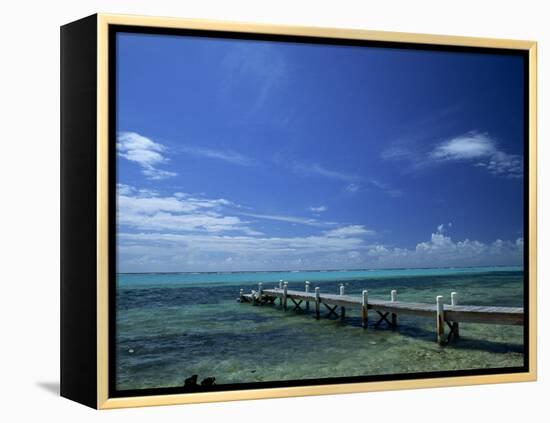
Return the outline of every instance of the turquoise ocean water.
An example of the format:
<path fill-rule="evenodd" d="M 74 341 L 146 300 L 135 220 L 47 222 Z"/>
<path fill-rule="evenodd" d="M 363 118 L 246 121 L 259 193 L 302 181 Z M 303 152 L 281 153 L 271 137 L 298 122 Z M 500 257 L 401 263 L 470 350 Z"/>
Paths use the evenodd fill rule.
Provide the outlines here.
<path fill-rule="evenodd" d="M 389 299 L 390 291 L 396 288 L 399 300 L 434 303 L 436 295 L 443 295 L 446 303 L 450 303 L 450 292 L 457 291 L 460 304 L 515 306 L 523 306 L 523 271 L 521 267 L 372 270 L 275 272 L 118 274 L 116 304 L 116 385 L 119 390 L 183 386 L 185 379 L 194 374 L 200 378 L 215 377 L 217 384 L 309 379 L 335 377 L 514 367 L 523 365 L 523 327 L 471 324 L 461 324 L 461 340 L 441 348 L 435 341 L 435 322 L 430 319 L 411 316 L 398 317 L 398 329 L 392 331 L 383 325 L 374 330 L 375 313 L 370 313 L 370 328 L 361 329 L 358 311 L 350 310 L 344 323 L 336 318 L 316 320 L 312 313 L 283 311 L 277 306 L 256 307 L 236 302 L 240 287 L 248 291 L 262 281 L 265 288 L 274 287 L 280 279 L 288 281 L 290 289 L 303 289 L 306 279 L 326 293 L 339 293 L 339 283 L 346 284 L 346 293 L 359 295 L 363 289 L 369 289 L 369 298 Z"/>

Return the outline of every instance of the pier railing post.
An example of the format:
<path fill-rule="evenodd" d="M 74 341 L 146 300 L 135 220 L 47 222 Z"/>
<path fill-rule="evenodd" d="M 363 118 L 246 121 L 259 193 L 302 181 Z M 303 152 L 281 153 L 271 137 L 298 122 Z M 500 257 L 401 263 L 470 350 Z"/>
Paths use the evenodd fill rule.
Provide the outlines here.
<path fill-rule="evenodd" d="M 315 306 L 316 318 L 319 319 L 320 317 L 320 289 L 321 288 L 317 287 L 315 289 Z"/>
<path fill-rule="evenodd" d="M 344 284 L 340 284 L 340 295 L 343 296 L 345 295 L 345 286 Z M 345 313 L 346 311 L 344 306 L 341 306 L 341 316 L 340 316 L 342 320 L 345 319 Z"/>
<path fill-rule="evenodd" d="M 279 280 L 279 289 L 282 289 L 283 287 L 283 280 Z"/>
<path fill-rule="evenodd" d="M 459 323 L 457 322 L 452 322 L 452 328 L 453 336 L 456 338 L 460 337 L 459 336 Z M 458 296 L 456 292 L 451 292 L 451 304 L 453 307 L 458 305 Z"/>
<path fill-rule="evenodd" d="M 308 293 L 310 292 L 310 283 L 309 281 L 305 281 L 305 292 Z M 306 301 L 306 310 L 309 310 L 309 301 Z"/>
<path fill-rule="evenodd" d="M 391 323 L 393 327 L 396 327 L 397 323 L 397 317 L 396 313 L 392 313 L 391 316 Z M 397 291 L 395 290 L 391 290 L 391 302 L 396 302 L 397 300 Z"/>
<path fill-rule="evenodd" d="M 444 345 L 445 341 L 445 336 L 444 323 L 445 325 L 444 316 L 444 309 L 443 296 L 436 296 L 436 319 L 437 341 L 440 345 Z"/>
<path fill-rule="evenodd" d="M 367 328 L 368 322 L 368 291 L 363 289 L 362 294 L 362 303 L 361 310 L 362 326 L 363 328 Z"/>
<path fill-rule="evenodd" d="M 262 302 L 263 285 L 260 281 L 260 283 L 258 283 L 258 301 L 260 305 Z"/>
<path fill-rule="evenodd" d="M 240 303 L 243 303 L 244 301 L 244 289 L 241 288 L 239 294 L 239 299 Z"/>
<path fill-rule="evenodd" d="M 286 312 L 287 308 L 287 297 L 288 283 L 285 281 L 283 285 L 283 308 Z"/>

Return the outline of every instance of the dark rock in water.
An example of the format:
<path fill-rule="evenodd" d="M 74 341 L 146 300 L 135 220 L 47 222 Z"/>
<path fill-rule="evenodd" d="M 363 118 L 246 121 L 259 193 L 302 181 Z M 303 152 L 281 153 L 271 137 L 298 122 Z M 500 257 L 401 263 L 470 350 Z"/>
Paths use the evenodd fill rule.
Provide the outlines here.
<path fill-rule="evenodd" d="M 195 374 L 188 378 L 184 380 L 184 387 L 194 387 L 198 386 L 197 381 L 198 377 L 199 376 Z"/>
<path fill-rule="evenodd" d="M 256 370 L 252 370 L 249 372 L 254 373 L 256 372 Z"/>
<path fill-rule="evenodd" d="M 207 377 L 199 384 L 202 386 L 210 386 L 214 385 L 215 381 L 215 377 Z"/>

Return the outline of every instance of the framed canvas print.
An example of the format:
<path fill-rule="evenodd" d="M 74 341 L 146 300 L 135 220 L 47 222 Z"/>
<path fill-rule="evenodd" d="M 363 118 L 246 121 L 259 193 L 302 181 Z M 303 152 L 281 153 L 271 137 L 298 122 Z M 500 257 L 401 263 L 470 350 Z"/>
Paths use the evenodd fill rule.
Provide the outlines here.
<path fill-rule="evenodd" d="M 61 27 L 61 395 L 95 408 L 108 408 L 536 380 L 536 42 L 520 41 L 111 15 L 94 15 Z"/>

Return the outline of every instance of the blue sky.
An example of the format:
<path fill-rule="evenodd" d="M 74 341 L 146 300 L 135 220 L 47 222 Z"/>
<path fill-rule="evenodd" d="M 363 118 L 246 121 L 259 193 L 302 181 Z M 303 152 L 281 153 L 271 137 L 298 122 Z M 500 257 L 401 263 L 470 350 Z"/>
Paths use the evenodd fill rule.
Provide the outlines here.
<path fill-rule="evenodd" d="M 501 265 L 521 264 L 523 251 L 523 65 L 520 57 L 483 54 L 435 52 L 120 33 L 117 40 L 117 101 L 118 265 L 121 272 L 372 268 Z"/>

